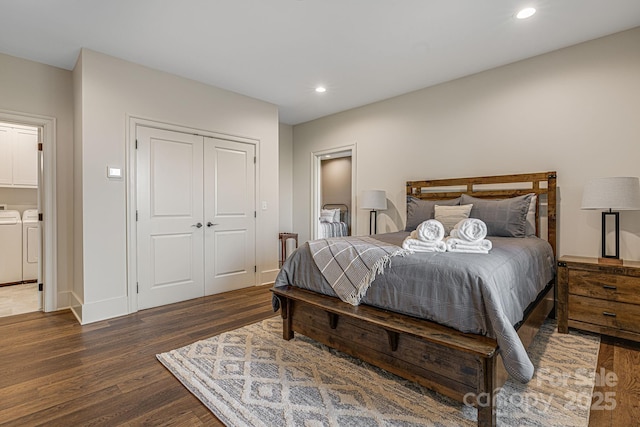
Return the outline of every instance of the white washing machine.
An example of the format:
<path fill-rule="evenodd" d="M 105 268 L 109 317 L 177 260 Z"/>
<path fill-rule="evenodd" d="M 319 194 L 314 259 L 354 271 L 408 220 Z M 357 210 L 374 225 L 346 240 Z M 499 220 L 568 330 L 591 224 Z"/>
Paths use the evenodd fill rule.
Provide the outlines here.
<path fill-rule="evenodd" d="M 22 282 L 22 224 L 19 212 L 14 210 L 2 210 L 0 213 L 0 284 L 17 283 Z"/>
<path fill-rule="evenodd" d="M 39 247 L 40 243 L 38 213 L 37 209 L 30 209 L 24 211 L 22 218 L 22 226 L 23 230 L 22 237 L 22 280 L 25 282 L 37 281 L 38 276 Z"/>

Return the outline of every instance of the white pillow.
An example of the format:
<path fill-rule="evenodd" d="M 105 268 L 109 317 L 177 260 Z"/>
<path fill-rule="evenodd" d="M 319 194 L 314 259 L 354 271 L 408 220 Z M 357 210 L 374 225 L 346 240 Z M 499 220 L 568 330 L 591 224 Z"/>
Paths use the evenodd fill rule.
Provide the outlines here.
<path fill-rule="evenodd" d="M 451 230 L 460 221 L 468 218 L 473 204 L 464 204 L 466 205 L 450 206 L 435 205 L 435 219 L 443 224 L 445 231 L 445 236 L 449 235 Z"/>
<path fill-rule="evenodd" d="M 334 222 L 341 222 L 341 213 L 339 208 L 335 209 L 333 209 L 334 213 Z"/>
<path fill-rule="evenodd" d="M 335 215 L 334 210 L 326 209 L 322 209 L 321 212 L 320 221 L 322 222 L 331 223 L 335 222 L 334 217 L 335 219 Z"/>

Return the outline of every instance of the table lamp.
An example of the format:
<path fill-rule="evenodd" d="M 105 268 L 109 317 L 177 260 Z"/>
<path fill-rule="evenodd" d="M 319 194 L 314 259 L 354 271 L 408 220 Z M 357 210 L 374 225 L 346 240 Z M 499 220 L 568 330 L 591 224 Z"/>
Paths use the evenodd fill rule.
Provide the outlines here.
<path fill-rule="evenodd" d="M 386 192 L 383 190 L 365 190 L 362 194 L 362 198 L 360 206 L 363 209 L 370 209 L 370 230 L 369 234 L 377 234 L 377 210 L 387 210 L 387 205 Z"/>
<path fill-rule="evenodd" d="M 640 179 L 637 177 L 607 177 L 603 178 L 598 178 L 588 181 L 584 188 L 581 209 L 603 209 L 602 216 L 602 246 L 601 251 L 602 257 L 598 260 L 602 263 L 613 264 L 621 264 L 623 263 L 619 256 L 619 212 L 613 212 L 613 210 L 640 210 Z M 606 231 L 607 217 L 613 217 L 614 222 L 615 254 L 608 254 L 606 246 Z"/>

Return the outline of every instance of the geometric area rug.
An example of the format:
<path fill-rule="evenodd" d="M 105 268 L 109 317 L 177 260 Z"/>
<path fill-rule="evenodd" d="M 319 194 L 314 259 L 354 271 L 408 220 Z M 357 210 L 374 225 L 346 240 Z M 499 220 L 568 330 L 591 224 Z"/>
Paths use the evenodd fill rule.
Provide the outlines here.
<path fill-rule="evenodd" d="M 282 340 L 282 319 L 278 316 L 156 356 L 159 361 L 192 393 L 198 397 L 226 426 L 475 426 L 477 418 L 477 410 L 318 343 L 300 334 L 290 341 Z M 569 334 L 558 334 L 555 321 L 547 320 L 536 337 L 528 352 L 537 372 L 528 385 L 509 380 L 497 394 L 497 421 L 499 426 L 587 426 L 594 383 L 599 344 L 599 337 L 573 331 Z"/>

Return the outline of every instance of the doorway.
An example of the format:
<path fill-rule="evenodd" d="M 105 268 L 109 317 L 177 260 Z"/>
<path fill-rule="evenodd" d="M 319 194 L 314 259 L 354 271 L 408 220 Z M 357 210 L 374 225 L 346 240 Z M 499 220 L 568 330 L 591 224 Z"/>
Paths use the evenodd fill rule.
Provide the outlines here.
<path fill-rule="evenodd" d="M 256 275 L 255 248 L 256 196 L 255 183 L 256 147 L 252 143 L 138 125 L 135 131 L 136 139 L 136 279 L 137 309 L 143 309 L 255 285 Z"/>
<path fill-rule="evenodd" d="M 39 288 L 42 276 L 40 268 L 42 255 L 39 218 L 40 196 L 42 160 L 39 148 L 43 131 L 42 127 L 12 122 L 0 122 L 0 302 L 0 316 L 13 315 L 43 310 L 42 292 Z"/>
<path fill-rule="evenodd" d="M 356 144 L 340 147 L 312 153 L 313 175 L 311 224 L 311 236 L 315 239 L 320 238 L 345 236 L 354 234 L 356 229 L 355 201 L 356 165 Z M 335 216 L 331 220 L 329 211 L 333 211 Z"/>

